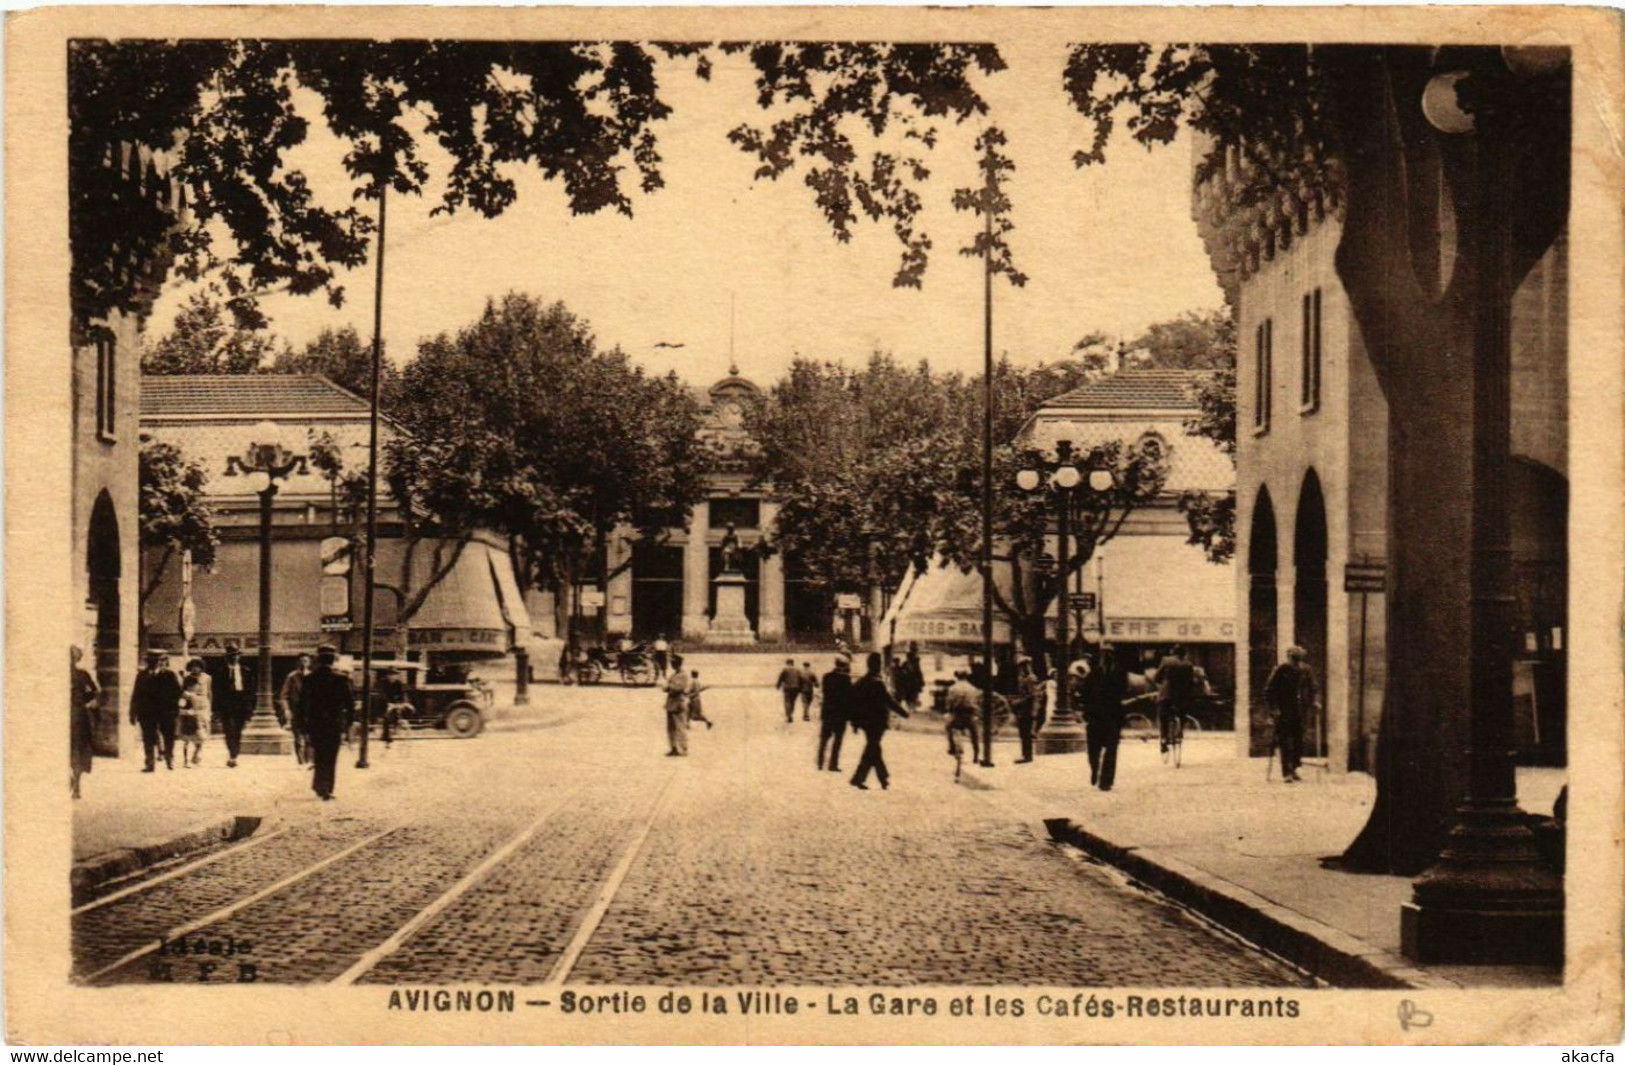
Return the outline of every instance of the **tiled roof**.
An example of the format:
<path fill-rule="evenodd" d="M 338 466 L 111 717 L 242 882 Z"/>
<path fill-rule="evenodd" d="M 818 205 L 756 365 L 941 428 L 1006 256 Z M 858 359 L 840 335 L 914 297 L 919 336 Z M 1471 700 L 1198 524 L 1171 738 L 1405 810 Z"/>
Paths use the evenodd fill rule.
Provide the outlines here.
<path fill-rule="evenodd" d="M 1049 408 L 1108 410 L 1162 410 L 1195 409 L 1196 405 L 1192 395 L 1193 387 L 1205 376 L 1202 371 L 1156 369 L 1152 370 L 1126 370 L 1103 377 L 1046 401 L 1043 406 Z"/>
<path fill-rule="evenodd" d="M 319 375 L 258 373 L 254 374 L 166 375 L 143 376 L 141 382 L 141 416 L 213 415 L 226 417 L 308 415 L 358 412 L 364 414 L 370 409 L 367 401 Z"/>

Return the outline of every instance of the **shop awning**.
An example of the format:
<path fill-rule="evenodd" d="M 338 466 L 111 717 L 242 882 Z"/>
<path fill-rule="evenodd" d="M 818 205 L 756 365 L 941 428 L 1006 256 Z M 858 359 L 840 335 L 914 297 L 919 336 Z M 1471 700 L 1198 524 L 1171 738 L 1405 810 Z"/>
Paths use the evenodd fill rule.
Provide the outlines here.
<path fill-rule="evenodd" d="M 1208 562 L 1202 549 L 1172 535 L 1119 536 L 1101 547 L 1083 575 L 1083 589 L 1101 596 L 1107 640 L 1132 643 L 1233 643 L 1236 639 L 1236 591 L 1234 571 L 1229 564 L 1219 565 Z M 1092 616 L 1085 618 L 1085 632 L 1098 631 L 1098 621 Z"/>
<path fill-rule="evenodd" d="M 467 545 L 455 565 L 430 592 L 423 605 L 409 622 L 408 644 L 411 650 L 505 655 L 516 639 L 528 636 L 529 622 L 506 556 L 477 541 Z"/>
<path fill-rule="evenodd" d="M 1230 566 L 1209 563 L 1200 549 L 1173 535 L 1121 536 L 1107 543 L 1084 570 L 1081 590 L 1095 594 L 1104 611 L 1107 640 L 1129 643 L 1233 643 L 1236 638 L 1234 573 Z M 917 641 L 924 645 L 980 645 L 982 641 L 982 581 L 977 571 L 965 572 L 938 559 L 921 575 L 910 574 L 899 587 L 880 630 L 895 644 Z M 995 608 L 994 643 L 1010 641 L 1009 623 Z M 1009 592 L 1009 564 L 995 562 L 995 577 L 1001 592 Z M 1098 613 L 1084 615 L 1084 633 L 1099 633 Z M 1050 605 L 1048 630 L 1053 638 L 1059 602 Z"/>
<path fill-rule="evenodd" d="M 894 597 L 892 609 L 883 621 L 881 632 L 888 633 L 893 644 L 917 642 L 923 645 L 963 645 L 980 646 L 983 642 L 982 611 L 982 578 L 976 571 L 965 572 L 938 559 L 933 561 L 923 575 L 909 575 Z M 995 610 L 993 632 L 994 643 L 1008 643 L 1011 637 L 1008 622 Z"/>

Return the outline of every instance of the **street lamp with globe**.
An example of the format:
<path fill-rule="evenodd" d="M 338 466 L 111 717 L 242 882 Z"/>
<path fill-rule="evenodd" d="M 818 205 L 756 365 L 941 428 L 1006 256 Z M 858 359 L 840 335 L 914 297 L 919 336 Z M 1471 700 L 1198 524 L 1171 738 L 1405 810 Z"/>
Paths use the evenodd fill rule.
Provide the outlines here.
<path fill-rule="evenodd" d="M 276 721 L 273 697 L 271 636 L 272 506 L 280 482 L 295 472 L 306 472 L 307 460 L 289 447 L 282 427 L 269 419 L 254 425 L 249 442 L 242 454 L 228 456 L 225 473 L 247 477 L 248 488 L 259 496 L 259 575 L 257 692 L 255 710 L 243 734 L 241 751 L 250 754 L 285 754 L 291 751 L 291 739 Z"/>
<path fill-rule="evenodd" d="M 1026 467 L 1016 473 L 1017 488 L 1029 493 L 1047 489 L 1055 495 L 1057 518 L 1057 543 L 1054 563 L 1058 585 L 1056 676 L 1056 707 L 1038 738 L 1038 753 L 1058 753 L 1082 750 L 1085 745 L 1085 736 L 1080 717 L 1072 706 L 1068 680 L 1070 664 L 1069 603 L 1067 599 L 1067 587 L 1071 566 L 1070 558 L 1073 492 L 1086 483 L 1090 491 L 1100 495 L 1110 492 L 1117 483 L 1110 468 L 1095 466 L 1085 472 L 1075 463 L 1071 440 L 1059 440 L 1056 445 L 1056 461 L 1041 468 Z"/>

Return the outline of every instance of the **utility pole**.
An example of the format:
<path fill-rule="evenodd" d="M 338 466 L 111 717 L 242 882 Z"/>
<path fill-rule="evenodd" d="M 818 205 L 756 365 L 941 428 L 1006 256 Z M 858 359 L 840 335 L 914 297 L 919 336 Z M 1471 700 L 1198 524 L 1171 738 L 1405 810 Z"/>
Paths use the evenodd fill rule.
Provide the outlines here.
<path fill-rule="evenodd" d="M 362 670 L 362 728 L 356 769 L 369 768 L 368 758 L 372 681 L 372 661 L 375 613 L 375 561 L 377 537 L 378 456 L 381 384 L 381 324 L 385 258 L 387 184 L 379 183 L 379 199 L 374 324 L 371 365 L 367 516 L 362 568 L 364 584 Z M 396 625 L 403 624 L 398 615 Z"/>
<path fill-rule="evenodd" d="M 982 737 L 982 767 L 992 767 L 991 746 L 993 711 L 994 644 L 993 633 L 994 589 L 993 556 L 993 492 L 992 475 L 994 387 L 992 308 L 993 250 L 993 211 L 996 193 L 992 143 L 985 147 L 983 164 L 985 172 L 984 202 L 984 393 L 982 467 L 982 543 L 981 562 L 983 589 L 982 618 L 984 674 L 981 695 Z"/>

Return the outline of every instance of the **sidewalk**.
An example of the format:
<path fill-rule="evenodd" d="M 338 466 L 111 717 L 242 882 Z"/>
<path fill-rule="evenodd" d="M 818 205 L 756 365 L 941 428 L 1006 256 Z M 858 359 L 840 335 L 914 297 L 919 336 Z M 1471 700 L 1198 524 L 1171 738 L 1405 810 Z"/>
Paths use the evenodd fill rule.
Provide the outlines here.
<path fill-rule="evenodd" d="M 966 782 L 1018 814 L 1045 822 L 1052 837 L 1075 845 L 1336 985 L 1382 987 L 1557 986 L 1562 974 L 1535 967 L 1436 966 L 1421 970 L 1400 955 L 1400 905 L 1411 898 L 1411 878 L 1355 874 L 1322 868 L 1320 858 L 1338 855 L 1365 824 L 1375 793 L 1375 780 L 1363 773 L 1336 775 L 1306 765 L 1302 784 L 1284 785 L 1277 770 L 1266 782 L 1267 761 L 1238 755 L 1233 733 L 1187 735 L 1182 768 L 1163 766 L 1155 741 L 1126 737 L 1120 749 L 1116 787 L 1109 793 L 1090 788 L 1085 754 L 1043 755 L 1029 765 L 1014 765 L 1015 747 L 999 744 L 995 769 L 966 766 Z M 1519 769 L 1520 804 L 1528 812 L 1549 813 L 1566 774 L 1560 769 Z"/>

